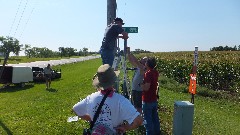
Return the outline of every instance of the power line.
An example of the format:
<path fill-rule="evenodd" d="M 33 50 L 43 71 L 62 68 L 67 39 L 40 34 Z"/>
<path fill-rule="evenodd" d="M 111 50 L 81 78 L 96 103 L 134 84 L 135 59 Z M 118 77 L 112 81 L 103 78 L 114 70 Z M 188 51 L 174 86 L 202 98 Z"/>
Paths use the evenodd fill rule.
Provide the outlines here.
<path fill-rule="evenodd" d="M 32 9 L 30 14 L 24 26 L 23 30 L 20 35 L 19 38 L 21 38 L 23 33 L 24 33 L 25 30 L 30 19 L 33 13 L 33 12 L 35 9 L 38 1 L 36 2 L 35 3 L 35 4 Z"/>
<path fill-rule="evenodd" d="M 15 32 L 13 36 L 15 36 L 15 35 L 17 31 L 22 18 L 28 3 L 28 0 L 26 0 L 26 2 L 23 10 L 20 18 L 17 26 Z"/>
<path fill-rule="evenodd" d="M 12 24 L 10 28 L 9 34 L 8 35 L 10 36 L 12 29 L 12 28 L 14 24 L 19 11 L 20 6 L 22 2 L 22 0 L 21 0 L 18 6 L 17 12 L 16 13 Z"/>

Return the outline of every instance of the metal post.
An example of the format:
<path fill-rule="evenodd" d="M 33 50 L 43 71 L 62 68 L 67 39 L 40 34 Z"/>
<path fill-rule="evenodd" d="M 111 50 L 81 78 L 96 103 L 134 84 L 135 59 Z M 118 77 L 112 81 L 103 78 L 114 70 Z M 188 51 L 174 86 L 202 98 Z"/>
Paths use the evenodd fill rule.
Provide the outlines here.
<path fill-rule="evenodd" d="M 111 24 L 114 18 L 116 18 L 116 9 L 117 7 L 116 0 L 107 0 L 107 25 Z"/>
<path fill-rule="evenodd" d="M 128 88 L 128 83 L 127 85 L 128 81 L 127 78 L 127 74 L 126 65 L 127 67 L 126 62 L 126 55 L 127 43 L 127 39 L 124 39 L 124 59 L 123 57 L 124 61 L 123 66 L 124 75 L 124 79 L 123 82 L 124 80 L 123 85 L 123 94 L 128 100 L 129 98 L 129 94 L 128 91 L 129 93 Z"/>
<path fill-rule="evenodd" d="M 124 58 L 123 69 L 124 74 L 123 79 L 124 77 L 123 82 L 123 94 L 128 100 L 129 98 L 127 87 L 127 82 L 128 84 L 127 79 L 127 74 L 126 65 L 127 67 L 126 62 L 126 55 L 127 49 L 126 51 L 127 47 L 127 39 L 124 39 L 124 56 L 123 54 Z"/>
<path fill-rule="evenodd" d="M 194 60 L 193 65 L 192 74 L 196 74 L 195 75 L 197 74 L 197 70 L 198 58 L 198 46 L 195 46 L 194 56 Z M 194 104 L 194 95 L 192 92 L 191 99 L 191 103 Z M 195 89 L 195 91 L 196 91 L 196 90 Z"/>

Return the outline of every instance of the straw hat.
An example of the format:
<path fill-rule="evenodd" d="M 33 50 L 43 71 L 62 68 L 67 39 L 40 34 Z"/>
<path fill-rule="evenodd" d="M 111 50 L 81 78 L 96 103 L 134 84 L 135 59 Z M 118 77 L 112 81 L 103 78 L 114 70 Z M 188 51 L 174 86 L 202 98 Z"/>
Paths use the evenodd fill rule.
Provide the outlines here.
<path fill-rule="evenodd" d="M 94 76 L 92 85 L 98 88 L 103 89 L 103 90 L 108 88 L 114 85 L 114 84 L 116 80 L 118 75 L 119 75 L 119 71 L 114 71 L 109 64 L 103 64 L 105 65 L 101 65 L 98 69 L 97 72 Z"/>

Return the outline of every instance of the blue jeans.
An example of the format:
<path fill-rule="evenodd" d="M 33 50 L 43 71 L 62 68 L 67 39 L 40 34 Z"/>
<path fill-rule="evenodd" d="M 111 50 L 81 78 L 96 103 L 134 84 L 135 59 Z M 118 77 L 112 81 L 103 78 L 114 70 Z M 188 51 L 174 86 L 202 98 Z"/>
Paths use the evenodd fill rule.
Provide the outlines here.
<path fill-rule="evenodd" d="M 115 55 L 115 51 L 114 50 L 106 49 L 101 48 L 100 53 L 101 53 L 102 63 L 105 64 L 110 64 L 108 65 L 112 66 L 114 59 Z"/>
<path fill-rule="evenodd" d="M 157 108 L 158 103 L 156 102 L 152 102 L 148 103 L 144 102 L 143 103 L 142 107 L 144 116 L 144 121 L 147 123 L 144 123 L 144 125 L 146 129 L 146 135 L 160 135 L 160 124 L 158 115 Z"/>

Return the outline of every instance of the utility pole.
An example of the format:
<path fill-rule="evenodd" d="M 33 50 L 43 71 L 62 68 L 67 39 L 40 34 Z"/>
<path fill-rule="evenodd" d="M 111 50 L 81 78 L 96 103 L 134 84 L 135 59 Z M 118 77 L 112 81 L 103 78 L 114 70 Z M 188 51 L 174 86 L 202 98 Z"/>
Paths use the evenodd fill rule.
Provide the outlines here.
<path fill-rule="evenodd" d="M 111 22 L 112 24 L 112 22 L 116 17 L 116 9 L 117 7 L 116 0 L 107 0 L 107 24 L 108 26 Z"/>

